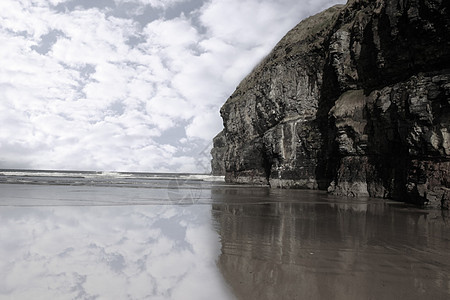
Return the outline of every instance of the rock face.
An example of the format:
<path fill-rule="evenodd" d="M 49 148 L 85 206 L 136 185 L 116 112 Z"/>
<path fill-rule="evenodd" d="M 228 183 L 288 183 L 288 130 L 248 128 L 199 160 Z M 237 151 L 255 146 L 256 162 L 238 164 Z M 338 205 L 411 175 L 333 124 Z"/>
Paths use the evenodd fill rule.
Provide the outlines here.
<path fill-rule="evenodd" d="M 224 174 L 228 182 L 269 184 L 273 187 L 324 189 L 339 195 L 393 198 L 422 205 L 429 203 L 448 207 L 450 199 L 450 0 L 351 0 L 344 6 L 336 6 L 303 21 L 288 33 L 275 48 L 240 84 L 220 110 L 225 129 L 214 139 L 212 168 L 214 174 Z"/>

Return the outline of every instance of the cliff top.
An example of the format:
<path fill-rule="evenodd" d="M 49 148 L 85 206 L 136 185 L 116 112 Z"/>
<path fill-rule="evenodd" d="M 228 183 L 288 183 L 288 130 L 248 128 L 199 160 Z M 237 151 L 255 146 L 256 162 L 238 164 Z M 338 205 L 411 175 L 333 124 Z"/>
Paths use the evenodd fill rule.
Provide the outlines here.
<path fill-rule="evenodd" d="M 238 86 L 235 91 L 228 99 L 225 105 L 237 101 L 237 96 L 252 88 L 257 77 L 266 69 L 278 64 L 282 60 L 286 60 L 286 56 L 293 58 L 297 56 L 307 55 L 313 53 L 315 48 L 321 48 L 326 36 L 334 25 L 338 18 L 339 14 L 346 5 L 336 5 L 315 15 L 309 17 L 303 20 L 286 34 L 275 47 L 242 81 Z"/>

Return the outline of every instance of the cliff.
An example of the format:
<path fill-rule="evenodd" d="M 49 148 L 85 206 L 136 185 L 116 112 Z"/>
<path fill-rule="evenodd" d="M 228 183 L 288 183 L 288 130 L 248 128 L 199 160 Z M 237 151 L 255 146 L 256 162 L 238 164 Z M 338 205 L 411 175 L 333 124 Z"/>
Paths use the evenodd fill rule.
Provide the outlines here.
<path fill-rule="evenodd" d="M 344 6 L 336 6 L 302 21 L 283 38 L 272 51 L 240 84 L 221 109 L 224 129 L 214 140 L 212 167 L 214 174 L 225 174 L 227 182 L 269 184 L 273 187 L 323 189 L 338 195 L 392 198 L 423 205 L 428 203 L 448 207 L 450 197 L 450 0 L 351 0 Z"/>

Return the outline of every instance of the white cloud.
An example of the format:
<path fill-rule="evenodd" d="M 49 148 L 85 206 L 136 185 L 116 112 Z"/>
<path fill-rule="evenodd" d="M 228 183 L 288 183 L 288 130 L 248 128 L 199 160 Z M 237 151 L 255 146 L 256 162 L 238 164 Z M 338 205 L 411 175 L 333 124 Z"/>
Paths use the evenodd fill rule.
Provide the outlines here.
<path fill-rule="evenodd" d="M 1 27 L 15 33 L 25 33 L 34 39 L 38 39 L 41 35 L 46 33 L 48 29 L 47 17 L 49 12 L 46 8 L 30 1 L 0 1 L 0 19 Z"/>
<path fill-rule="evenodd" d="M 195 138 L 208 139 L 219 132 L 223 124 L 218 120 L 216 116 L 219 112 L 217 111 L 213 111 L 202 115 L 198 115 L 194 117 L 193 121 L 187 126 L 186 131 L 188 137 Z"/>
<path fill-rule="evenodd" d="M 128 171 L 207 171 L 203 165 L 199 167 L 199 160 L 203 161 L 205 155 L 202 151 L 221 128 L 219 109 L 240 81 L 271 49 L 282 36 L 302 18 L 340 1 L 336 0 L 299 1 L 289 0 L 245 0 L 210 0 L 192 13 L 180 13 L 178 18 L 162 18 L 154 20 L 144 26 L 132 17 L 122 18 L 111 16 L 113 3 L 104 9 L 96 8 L 84 9 L 80 6 L 73 10 L 57 11 L 55 6 L 69 1 L 1 0 L 0 5 L 0 59 L 2 63 L 0 74 L 0 167 L 18 167 L 52 169 L 88 169 Z M 163 10 L 184 6 L 181 0 L 166 1 L 148 0 L 116 0 L 115 4 L 133 3 L 138 6 Z"/>
<path fill-rule="evenodd" d="M 157 8 L 167 9 L 168 8 L 178 3 L 181 3 L 186 1 L 184 0 L 113 0 L 117 3 L 136 3 L 144 6 L 147 5 Z"/>
<path fill-rule="evenodd" d="M 145 27 L 143 31 L 146 35 L 148 43 L 162 47 L 175 48 L 172 50 L 184 50 L 198 41 L 197 30 L 192 25 L 189 20 L 184 17 L 170 20 L 157 20 L 150 23 Z M 183 53 L 178 53 L 179 55 L 183 55 Z"/>

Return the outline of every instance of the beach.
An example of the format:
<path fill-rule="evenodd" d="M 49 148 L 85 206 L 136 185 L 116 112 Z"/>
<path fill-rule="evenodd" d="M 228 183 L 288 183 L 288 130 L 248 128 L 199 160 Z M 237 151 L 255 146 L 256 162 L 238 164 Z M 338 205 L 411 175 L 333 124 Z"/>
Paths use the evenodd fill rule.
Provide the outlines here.
<path fill-rule="evenodd" d="M 125 181 L 123 174 L 96 176 L 98 180 L 52 175 L 51 182 L 38 176 L 10 175 L 3 175 L 0 186 L 0 279 L 0 299 L 426 299 L 449 299 L 450 293 L 450 219 L 448 211 L 421 209 L 398 202 L 377 199 L 334 197 L 319 191 L 272 189 L 265 187 L 232 185 L 201 177 L 171 177 L 129 176 Z"/>

